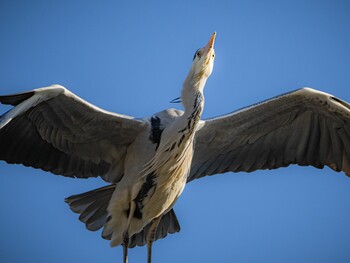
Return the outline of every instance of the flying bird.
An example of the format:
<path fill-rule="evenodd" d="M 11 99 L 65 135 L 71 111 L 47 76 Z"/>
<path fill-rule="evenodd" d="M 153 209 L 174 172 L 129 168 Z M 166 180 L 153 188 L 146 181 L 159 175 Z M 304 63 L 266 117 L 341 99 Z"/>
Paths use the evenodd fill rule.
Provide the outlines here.
<path fill-rule="evenodd" d="M 181 230 L 173 207 L 188 182 L 206 176 L 228 172 L 250 172 L 261 169 L 275 169 L 293 164 L 304 166 L 309 165 L 319 168 L 326 166 L 350 176 L 350 104 L 329 94 L 309 88 L 302 88 L 216 118 L 201 120 L 204 104 L 203 90 L 213 69 L 215 55 L 214 46 L 216 32 L 206 45 L 196 51 L 188 74 L 184 81 L 180 99 L 185 110 L 168 109 L 142 119 L 105 111 L 85 101 L 62 86 L 54 85 L 12 95 L 0 96 L 0 102 L 15 106 L 0 117 L 0 159 L 10 163 L 17 163 L 51 172 L 58 175 L 80 178 L 99 177 L 108 182 L 107 186 L 84 193 L 65 198 L 73 212 L 81 214 L 79 218 L 92 232 L 103 228 L 102 237 L 110 241 L 111 246 L 123 245 L 123 261 L 128 262 L 128 247 L 148 245 L 148 263 L 152 257 L 152 242 L 169 234 Z"/>

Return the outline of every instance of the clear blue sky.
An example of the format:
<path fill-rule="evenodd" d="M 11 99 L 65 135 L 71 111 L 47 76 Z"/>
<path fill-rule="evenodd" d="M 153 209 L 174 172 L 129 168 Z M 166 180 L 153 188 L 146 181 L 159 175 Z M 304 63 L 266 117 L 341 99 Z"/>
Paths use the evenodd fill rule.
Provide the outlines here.
<path fill-rule="evenodd" d="M 138 117 L 148 116 L 163 109 L 175 106 L 168 101 L 179 96 L 182 83 L 189 69 L 195 50 L 206 43 L 213 31 L 217 31 L 216 56 L 214 71 L 207 84 L 205 91 L 206 102 L 204 118 L 213 117 L 285 92 L 305 86 L 316 88 L 350 101 L 350 1 L 280 1 L 57 1 L 6 1 L 0 1 L 0 94 L 7 94 L 59 83 L 85 99 L 105 109 Z M 306 167 L 290 167 L 273 171 L 219 175 L 195 181 L 189 184 L 175 206 L 182 228 L 181 232 L 154 243 L 154 262 L 350 262 L 350 179 L 329 169 L 319 170 Z M 106 185 L 101 179 L 83 180 L 65 178 L 18 165 L 9 165 L 0 161 L 0 262 L 121 262 L 122 248 L 111 249 L 108 242 L 100 238 L 100 233 L 89 232 L 63 201 L 65 197 Z M 130 250 L 130 262 L 146 262 L 146 247 Z M 9 108 L 0 106 L 0 113 Z"/>

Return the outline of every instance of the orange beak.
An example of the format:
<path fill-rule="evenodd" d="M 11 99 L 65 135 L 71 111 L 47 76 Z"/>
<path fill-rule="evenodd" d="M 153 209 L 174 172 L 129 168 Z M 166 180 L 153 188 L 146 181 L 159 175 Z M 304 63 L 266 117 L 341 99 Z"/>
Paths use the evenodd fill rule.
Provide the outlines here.
<path fill-rule="evenodd" d="M 214 32 L 211 37 L 206 46 L 207 49 L 210 49 L 214 47 L 214 44 L 216 36 L 216 32 Z"/>

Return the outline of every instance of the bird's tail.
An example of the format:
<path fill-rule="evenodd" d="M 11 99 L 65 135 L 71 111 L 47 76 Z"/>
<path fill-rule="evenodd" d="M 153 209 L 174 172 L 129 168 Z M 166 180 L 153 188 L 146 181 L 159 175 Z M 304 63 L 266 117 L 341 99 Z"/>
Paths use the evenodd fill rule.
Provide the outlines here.
<path fill-rule="evenodd" d="M 108 186 L 96 189 L 91 191 L 76 195 L 73 195 L 65 199 L 65 202 L 68 203 L 72 211 L 80 214 L 79 220 L 85 223 L 87 229 L 92 231 L 96 231 L 100 229 L 104 226 L 107 221 L 107 215 L 108 217 L 107 208 L 110 200 L 115 189 L 116 184 L 113 184 Z"/>
<path fill-rule="evenodd" d="M 175 213 L 173 209 L 171 209 L 171 210 L 164 215 L 163 215 L 161 220 L 157 228 L 155 236 L 155 240 L 161 239 L 166 237 L 168 234 L 172 234 L 180 231 L 180 226 L 177 218 Z M 129 247 L 142 246 L 146 244 L 147 240 L 147 235 L 148 231 L 151 226 L 151 222 L 150 224 L 146 225 L 142 231 L 136 234 L 131 237 L 129 243 Z"/>
<path fill-rule="evenodd" d="M 108 220 L 108 213 L 107 208 L 116 186 L 117 185 L 113 184 L 108 186 L 100 188 L 84 193 L 76 195 L 73 195 L 65 199 L 65 202 L 68 203 L 72 211 L 80 214 L 79 220 L 85 223 L 87 230 L 96 231 L 105 226 Z M 180 226 L 173 208 L 168 213 L 163 216 L 156 231 L 156 240 L 166 237 L 168 233 L 175 233 L 180 231 Z M 150 225 L 147 225 L 142 231 L 134 235 L 130 238 L 129 247 L 144 246 L 146 242 L 147 233 Z M 108 240 L 111 240 L 111 235 L 103 235 L 102 237 Z"/>

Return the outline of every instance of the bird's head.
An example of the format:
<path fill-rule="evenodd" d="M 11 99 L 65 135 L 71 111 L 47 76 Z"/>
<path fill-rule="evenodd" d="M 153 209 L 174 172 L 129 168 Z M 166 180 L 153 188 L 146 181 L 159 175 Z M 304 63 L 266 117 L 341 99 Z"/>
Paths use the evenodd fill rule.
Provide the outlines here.
<path fill-rule="evenodd" d="M 191 70 L 195 81 L 200 81 L 200 79 L 204 78 L 208 78 L 212 72 L 215 58 L 214 44 L 216 35 L 216 32 L 214 32 L 211 37 L 206 46 L 197 50 L 194 56 L 192 65 Z"/>
<path fill-rule="evenodd" d="M 190 70 L 183 84 L 182 92 L 180 97 L 171 101 L 171 102 L 176 103 L 181 101 L 186 107 L 191 108 L 193 105 L 192 101 L 194 92 L 200 91 L 202 92 L 208 78 L 212 73 L 215 57 L 214 44 L 216 36 L 216 32 L 214 32 L 208 42 L 204 47 L 197 50 L 194 56 L 192 65 Z"/>

